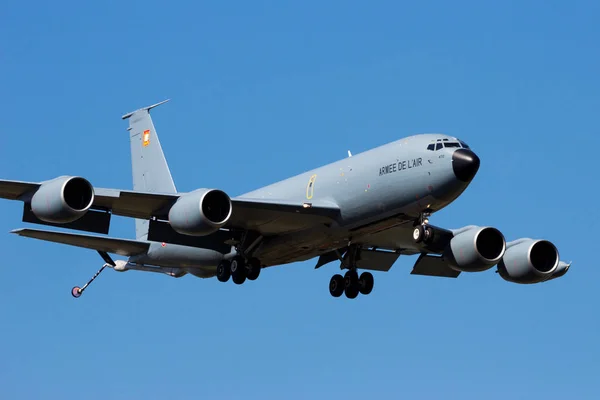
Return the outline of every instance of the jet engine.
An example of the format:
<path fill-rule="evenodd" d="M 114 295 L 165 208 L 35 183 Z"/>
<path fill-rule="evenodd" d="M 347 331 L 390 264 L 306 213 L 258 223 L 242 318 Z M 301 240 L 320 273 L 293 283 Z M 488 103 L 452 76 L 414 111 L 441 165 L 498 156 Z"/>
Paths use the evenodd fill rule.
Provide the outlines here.
<path fill-rule="evenodd" d="M 224 191 L 213 189 L 200 189 L 195 191 L 181 196 L 171 208 L 168 217 L 171 227 L 178 233 L 193 236 L 205 236 L 217 231 L 228 222 L 232 212 L 232 204 L 229 196 Z"/>
<path fill-rule="evenodd" d="M 451 240 L 443 255 L 451 268 L 457 271 L 466 272 L 478 272 L 487 270 L 498 263 L 504 254 L 506 249 L 506 244 L 505 239 L 501 232 L 495 228 L 489 227 L 485 227 L 469 226 L 454 232 L 454 236 Z"/>
<path fill-rule="evenodd" d="M 94 200 L 94 191 L 93 186 L 85 179 L 80 177 L 62 176 L 49 181 L 43 182 L 31 199 L 31 210 L 36 217 L 45 222 L 63 224 L 72 222 L 77 220 L 85 215 L 92 205 Z"/>
<path fill-rule="evenodd" d="M 508 248 L 504 256 L 498 265 L 498 271 L 502 278 L 513 283 L 528 284 L 537 283 L 563 276 L 567 271 L 570 265 L 560 262 L 557 248 L 550 242 L 546 240 L 535 240 L 526 238 L 510 243 Z"/>

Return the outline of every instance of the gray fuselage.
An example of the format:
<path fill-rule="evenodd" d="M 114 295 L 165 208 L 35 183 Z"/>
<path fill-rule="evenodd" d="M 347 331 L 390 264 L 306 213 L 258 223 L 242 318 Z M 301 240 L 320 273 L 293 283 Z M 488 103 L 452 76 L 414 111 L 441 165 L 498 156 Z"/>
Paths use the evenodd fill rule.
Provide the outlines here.
<path fill-rule="evenodd" d="M 270 199 L 311 202 L 329 202 L 338 205 L 341 211 L 340 218 L 335 226 L 308 227 L 289 234 L 265 238 L 255 254 L 266 265 L 277 265 L 312 258 L 324 252 L 338 248 L 349 240 L 356 241 L 369 232 L 369 226 L 379 226 L 390 220 L 399 223 L 416 220 L 422 212 L 433 213 L 447 206 L 465 190 L 469 182 L 458 179 L 453 169 L 452 155 L 459 148 L 442 148 L 438 150 L 428 150 L 428 146 L 435 145 L 437 140 L 453 143 L 459 142 L 456 138 L 440 134 L 422 134 L 405 138 L 335 162 L 239 196 L 243 198 Z"/>

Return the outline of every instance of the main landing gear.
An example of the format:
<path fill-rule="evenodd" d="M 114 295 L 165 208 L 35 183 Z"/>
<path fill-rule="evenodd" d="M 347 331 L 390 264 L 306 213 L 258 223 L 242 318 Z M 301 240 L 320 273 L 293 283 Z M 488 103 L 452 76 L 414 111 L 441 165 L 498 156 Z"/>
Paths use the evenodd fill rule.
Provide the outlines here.
<path fill-rule="evenodd" d="M 330 294 L 334 297 L 339 297 L 345 293 L 346 297 L 352 299 L 356 298 L 360 292 L 360 294 L 367 295 L 371 293 L 374 285 L 374 280 L 373 275 L 369 272 L 363 272 L 359 278 L 357 271 L 353 269 L 347 271 L 344 276 L 337 274 L 332 277 L 330 281 L 329 288 Z"/>
<path fill-rule="evenodd" d="M 348 252 L 343 258 L 338 254 L 343 267 L 345 266 L 348 270 L 343 277 L 340 273 L 335 275 L 330 279 L 329 288 L 330 294 L 334 297 L 340 297 L 343 293 L 347 298 L 354 299 L 360 294 L 367 295 L 371 293 L 373 289 L 374 283 L 373 275 L 369 272 L 363 272 L 359 277 L 356 266 L 361 250 L 361 246 L 353 245 L 349 247 Z"/>
<path fill-rule="evenodd" d="M 262 267 L 260 261 L 256 258 L 251 258 L 246 261 L 242 256 L 236 256 L 230 261 L 225 260 L 221 261 L 217 267 L 217 279 L 221 282 L 226 282 L 231 278 L 235 284 L 240 285 L 244 283 L 247 279 L 253 281 L 257 279 L 260 273 Z"/>

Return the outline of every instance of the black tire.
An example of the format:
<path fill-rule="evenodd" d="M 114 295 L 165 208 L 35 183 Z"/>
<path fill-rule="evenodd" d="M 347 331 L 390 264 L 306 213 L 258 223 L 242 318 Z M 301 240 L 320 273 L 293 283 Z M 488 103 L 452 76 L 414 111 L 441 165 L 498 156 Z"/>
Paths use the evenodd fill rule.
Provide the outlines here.
<path fill-rule="evenodd" d="M 252 281 L 256 280 L 259 276 L 261 271 L 261 265 L 260 261 L 256 258 L 252 258 L 248 261 L 247 268 L 247 279 L 251 280 Z"/>
<path fill-rule="evenodd" d="M 329 286 L 329 290 L 331 295 L 336 298 L 341 296 L 344 292 L 345 287 L 344 284 L 344 279 L 340 274 L 336 274 L 331 278 Z"/>
<path fill-rule="evenodd" d="M 241 257 L 238 256 L 233 258 L 231 262 L 231 277 L 234 283 L 240 285 L 244 283 L 246 279 L 246 269 L 245 260 Z"/>
<path fill-rule="evenodd" d="M 357 272 L 355 270 L 351 270 L 345 273 L 344 280 L 344 284 L 345 290 L 344 290 L 346 297 L 352 299 L 357 297 L 359 293 L 359 289 L 358 276 Z"/>
<path fill-rule="evenodd" d="M 231 277 L 233 282 L 237 285 L 239 285 L 243 284 L 246 280 L 246 276 L 244 275 L 232 274 L 232 276 Z"/>
<path fill-rule="evenodd" d="M 347 298 L 352 299 L 356 298 L 358 296 L 359 292 L 359 290 L 358 285 L 354 286 L 348 287 L 345 289 L 345 294 Z"/>
<path fill-rule="evenodd" d="M 231 275 L 230 262 L 223 260 L 218 264 L 216 273 L 217 277 L 217 279 L 221 282 L 226 282 L 230 279 Z"/>
<path fill-rule="evenodd" d="M 345 288 L 347 288 L 351 286 L 358 286 L 358 273 L 354 270 L 350 270 L 345 273 L 344 278 L 344 284 Z"/>
<path fill-rule="evenodd" d="M 422 225 L 418 225 L 418 226 L 414 228 L 413 233 L 413 239 L 415 243 L 421 243 L 423 240 L 425 236 L 425 230 L 423 226 Z"/>
<path fill-rule="evenodd" d="M 424 239 L 423 239 L 426 244 L 430 244 L 433 240 L 434 236 L 434 231 L 432 227 L 426 226 L 424 230 Z"/>
<path fill-rule="evenodd" d="M 359 290 L 361 294 L 366 295 L 370 294 L 373 288 L 374 284 L 374 279 L 372 274 L 368 272 L 363 272 L 360 277 L 359 280 Z"/>

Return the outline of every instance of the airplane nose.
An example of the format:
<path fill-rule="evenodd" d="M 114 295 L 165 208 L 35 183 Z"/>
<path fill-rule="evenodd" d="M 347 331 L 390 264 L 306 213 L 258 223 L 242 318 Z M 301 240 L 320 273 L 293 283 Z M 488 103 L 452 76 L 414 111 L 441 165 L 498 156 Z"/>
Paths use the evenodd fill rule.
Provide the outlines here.
<path fill-rule="evenodd" d="M 470 182 L 478 171 L 480 164 L 480 159 L 472 150 L 462 148 L 454 151 L 452 156 L 453 168 L 454 173 L 457 178 L 458 179 L 464 182 Z"/>

